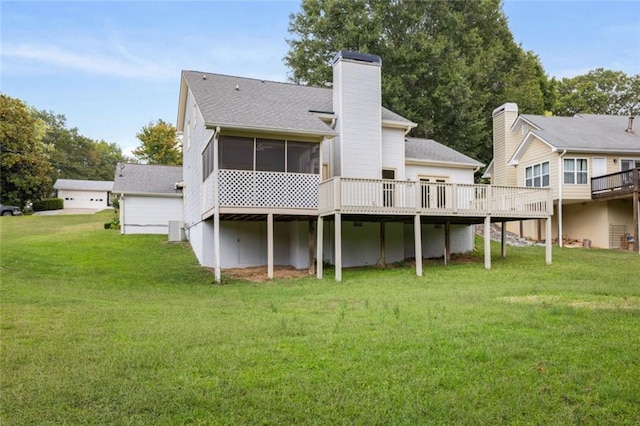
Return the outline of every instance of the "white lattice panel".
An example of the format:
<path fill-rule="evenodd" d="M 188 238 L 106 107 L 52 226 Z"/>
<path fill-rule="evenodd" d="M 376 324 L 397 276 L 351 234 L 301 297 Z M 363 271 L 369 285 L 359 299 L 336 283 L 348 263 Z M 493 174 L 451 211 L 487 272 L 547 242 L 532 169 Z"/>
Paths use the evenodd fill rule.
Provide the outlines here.
<path fill-rule="evenodd" d="M 269 172 L 255 172 L 255 194 L 254 205 L 261 207 L 287 207 L 287 191 L 285 173 Z"/>
<path fill-rule="evenodd" d="M 318 188 L 320 180 L 319 175 L 313 174 L 293 174 L 291 173 L 286 175 L 286 183 L 288 199 L 288 207 L 295 208 L 309 208 L 314 209 L 318 207 Z"/>
<path fill-rule="evenodd" d="M 254 193 L 255 192 L 253 171 L 223 170 L 219 170 L 219 177 L 220 199 L 220 206 L 246 207 L 253 206 Z"/>

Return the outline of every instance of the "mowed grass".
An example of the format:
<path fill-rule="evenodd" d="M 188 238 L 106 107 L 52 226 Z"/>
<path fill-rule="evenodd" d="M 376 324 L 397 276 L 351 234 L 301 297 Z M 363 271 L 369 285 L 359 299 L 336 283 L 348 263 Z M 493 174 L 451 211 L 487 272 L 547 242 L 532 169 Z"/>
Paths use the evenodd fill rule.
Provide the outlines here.
<path fill-rule="evenodd" d="M 328 270 L 324 281 L 312 278 L 256 283 L 226 280 L 222 285 L 214 284 L 210 271 L 199 267 L 187 244 L 166 242 L 163 236 L 125 236 L 101 228 L 110 216 L 109 212 L 91 216 L 59 216 L 0 218 L 1 242 L 1 424 L 465 424 L 640 424 L 640 255 L 615 251 L 554 248 L 554 264 L 546 267 L 543 247 L 509 248 L 507 258 L 499 258 L 499 246 L 493 245 L 493 270 L 485 271 L 482 262 L 425 266 L 425 277 L 416 277 L 413 268 L 345 270 L 343 283 L 334 282 Z"/>

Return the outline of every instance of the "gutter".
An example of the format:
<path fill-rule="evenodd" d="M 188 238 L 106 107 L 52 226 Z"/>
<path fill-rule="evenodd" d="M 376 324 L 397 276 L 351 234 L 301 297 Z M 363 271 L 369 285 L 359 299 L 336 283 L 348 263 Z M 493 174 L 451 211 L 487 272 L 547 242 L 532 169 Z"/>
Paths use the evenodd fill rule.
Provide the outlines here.
<path fill-rule="evenodd" d="M 563 197 L 563 158 L 567 151 L 565 148 L 561 155 L 559 155 L 558 160 L 558 180 L 559 184 L 558 189 L 558 232 L 559 236 L 558 239 L 558 243 L 559 247 L 563 247 L 563 240 L 562 236 L 563 226 L 562 227 L 563 219 L 562 207 Z"/>

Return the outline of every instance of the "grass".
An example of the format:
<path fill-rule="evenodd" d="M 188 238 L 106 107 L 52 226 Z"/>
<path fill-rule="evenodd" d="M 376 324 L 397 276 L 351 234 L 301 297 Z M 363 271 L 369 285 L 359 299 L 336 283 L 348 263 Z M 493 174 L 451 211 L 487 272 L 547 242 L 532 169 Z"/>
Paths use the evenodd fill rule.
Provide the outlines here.
<path fill-rule="evenodd" d="M 2 249 L 0 396 L 0 421 L 3 425 L 22 424 L 587 424 L 639 424 L 640 415 L 640 259 L 637 254 L 591 249 L 554 249 L 554 265 L 544 266 L 544 248 L 509 248 L 507 258 L 499 258 L 499 246 L 493 246 L 493 270 L 485 271 L 482 262 L 425 267 L 425 277 L 419 278 L 411 268 L 344 270 L 344 282 L 307 278 L 259 284 L 225 279 L 224 285 L 213 284 L 213 276 L 197 264 L 187 244 L 168 243 L 162 236 L 125 236 L 101 228 L 110 215 L 103 213 L 93 216 L 59 216 L 0 218 Z"/>

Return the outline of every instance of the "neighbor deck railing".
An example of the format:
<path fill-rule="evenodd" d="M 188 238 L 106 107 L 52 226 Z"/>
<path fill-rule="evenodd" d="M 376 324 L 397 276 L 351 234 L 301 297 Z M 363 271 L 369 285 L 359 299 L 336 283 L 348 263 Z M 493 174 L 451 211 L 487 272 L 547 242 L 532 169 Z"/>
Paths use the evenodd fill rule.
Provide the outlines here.
<path fill-rule="evenodd" d="M 319 184 L 318 214 L 337 212 L 355 214 L 382 214 L 397 215 L 410 214 L 435 215 L 484 216 L 488 215 L 506 217 L 547 217 L 553 214 L 553 200 L 551 190 L 547 188 L 513 187 L 471 184 L 440 183 L 375 179 L 365 179 L 335 177 Z"/>
<path fill-rule="evenodd" d="M 640 168 L 636 168 L 592 178 L 591 179 L 591 186 L 592 198 L 598 198 L 616 195 L 618 192 L 625 191 L 631 192 L 639 190 L 640 180 Z"/>

